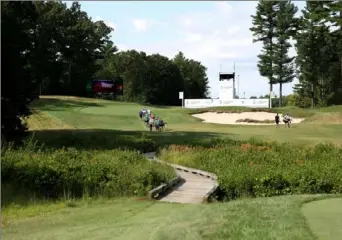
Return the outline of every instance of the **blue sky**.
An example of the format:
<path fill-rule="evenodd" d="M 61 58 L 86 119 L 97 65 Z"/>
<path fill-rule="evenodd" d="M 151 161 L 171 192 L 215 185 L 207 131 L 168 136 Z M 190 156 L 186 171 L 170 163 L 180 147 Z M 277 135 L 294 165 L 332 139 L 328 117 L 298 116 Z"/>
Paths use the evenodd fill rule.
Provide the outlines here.
<path fill-rule="evenodd" d="M 218 72 L 223 71 L 233 71 L 234 61 L 236 66 L 236 72 L 240 77 L 239 91 L 241 97 L 245 91 L 246 97 L 263 95 L 268 92 L 267 80 L 260 76 L 257 67 L 257 56 L 260 51 L 260 44 L 252 42 L 252 35 L 249 29 L 251 25 L 251 15 L 255 13 L 256 1 L 197 1 L 166 1 L 136 1 L 121 2 L 105 1 L 82 1 L 80 3 L 83 11 L 87 12 L 90 17 L 95 20 L 102 20 L 115 29 L 112 33 L 112 40 L 121 50 L 134 49 L 147 52 L 149 54 L 158 53 L 172 58 L 178 51 L 182 51 L 187 57 L 200 61 L 208 68 L 207 73 L 209 80 L 211 97 L 218 97 Z M 284 88 L 284 94 L 291 94 L 293 84 L 286 84 Z M 303 0 L 295 3 L 301 10 L 305 4 Z M 277 95 L 279 88 L 275 85 L 274 90 Z M 294 54 L 293 48 L 290 54 Z"/>

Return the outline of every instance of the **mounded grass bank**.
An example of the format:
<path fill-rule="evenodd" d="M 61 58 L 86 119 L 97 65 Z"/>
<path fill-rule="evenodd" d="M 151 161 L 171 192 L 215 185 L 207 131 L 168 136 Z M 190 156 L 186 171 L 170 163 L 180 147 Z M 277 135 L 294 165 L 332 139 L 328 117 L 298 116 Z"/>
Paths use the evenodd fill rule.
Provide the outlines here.
<path fill-rule="evenodd" d="M 12 203 L 17 203 L 21 204 L 30 201 L 46 199 L 64 199 L 88 197 L 112 197 L 121 196 L 144 195 L 153 188 L 175 177 L 174 169 L 170 167 L 151 162 L 142 156 L 133 151 L 123 150 L 77 150 L 73 148 L 62 148 L 58 150 L 36 148 L 33 144 L 28 144 L 24 147 L 19 149 L 8 148 L 2 151 L 1 178 L 2 176 L 2 206 Z"/>
<path fill-rule="evenodd" d="M 172 145 L 160 151 L 160 158 L 166 161 L 211 172 L 217 174 L 221 192 L 220 197 L 225 200 L 230 200 L 242 197 L 262 197 L 293 194 L 305 194 L 342 193 L 342 149 L 333 145 L 327 144 L 320 144 L 313 147 L 305 147 L 288 143 L 284 144 L 273 142 L 270 143 L 257 141 L 253 139 L 245 142 L 231 140 L 231 139 L 213 140 L 210 148 L 200 147 Z"/>

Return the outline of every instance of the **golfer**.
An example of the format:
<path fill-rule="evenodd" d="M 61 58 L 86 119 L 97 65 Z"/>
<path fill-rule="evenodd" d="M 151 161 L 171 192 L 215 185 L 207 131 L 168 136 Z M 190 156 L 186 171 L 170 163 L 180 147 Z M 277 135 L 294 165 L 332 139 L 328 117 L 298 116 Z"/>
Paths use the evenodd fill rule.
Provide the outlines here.
<path fill-rule="evenodd" d="M 278 112 L 275 117 L 276 128 L 277 127 L 279 127 L 280 118 L 278 114 Z"/>

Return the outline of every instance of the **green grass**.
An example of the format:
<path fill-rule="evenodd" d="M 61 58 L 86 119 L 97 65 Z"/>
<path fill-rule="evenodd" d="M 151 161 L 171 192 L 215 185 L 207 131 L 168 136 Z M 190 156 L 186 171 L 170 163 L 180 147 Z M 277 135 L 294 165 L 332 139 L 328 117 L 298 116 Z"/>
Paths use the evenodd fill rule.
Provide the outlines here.
<path fill-rule="evenodd" d="M 204 205 L 172 204 L 146 200 L 145 198 L 89 199 L 85 198 L 75 201 L 60 201 L 54 202 L 37 199 L 29 204 L 10 204 L 2 209 L 2 235 L 4 239 L 52 239 L 154 239 L 158 240 L 177 239 L 219 239 L 248 240 L 289 239 L 298 240 L 315 239 L 314 231 L 309 228 L 310 220 L 305 218 L 301 210 L 302 204 L 327 197 L 325 196 L 296 196 L 242 199 L 224 203 L 215 203 Z M 196 110 L 182 109 L 178 107 L 149 106 L 149 108 L 168 123 L 168 129 L 162 133 L 153 132 L 149 133 L 144 125 L 138 119 L 138 112 L 142 105 L 137 104 L 93 99 L 52 96 L 47 96 L 32 104 L 32 109 L 38 112 L 28 122 L 36 140 L 45 144 L 47 148 L 73 147 L 79 150 L 110 150 L 123 147 L 145 149 L 145 142 L 150 143 L 146 136 L 150 137 L 160 146 L 171 144 L 211 146 L 211 139 L 218 137 L 227 137 L 239 140 L 244 140 L 254 137 L 264 140 L 289 141 L 296 143 L 311 145 L 327 141 L 342 145 L 342 106 L 306 110 L 295 108 L 272 109 L 272 111 L 283 113 L 288 112 L 293 116 L 306 118 L 305 122 L 288 129 L 271 126 L 247 126 L 207 124 L 191 116 Z M 251 110 L 246 108 L 219 108 L 220 111 Z M 334 237 L 342 239 L 337 230 Z"/>
<path fill-rule="evenodd" d="M 1 172 L 1 207 L 15 203 L 23 205 L 39 199 L 64 199 L 88 197 L 103 197 L 142 196 L 146 195 L 148 191 L 176 177 L 176 173 L 172 167 L 152 162 L 133 151 L 113 150 L 102 150 L 50 149 L 48 150 L 36 147 L 30 143 L 19 149 L 9 148 L 2 151 Z"/>
<path fill-rule="evenodd" d="M 44 97 L 33 104 L 32 108 L 38 110 L 43 114 L 49 115 L 53 119 L 63 123 L 63 126 L 70 126 L 70 129 L 56 129 L 54 126 L 48 129 L 35 131 L 35 135 L 38 140 L 45 141 L 52 146 L 56 144 L 63 139 L 80 136 L 83 139 L 89 139 L 89 142 L 96 142 L 91 140 L 103 137 L 102 148 L 112 148 L 114 144 L 112 139 L 127 138 L 133 138 L 140 137 L 143 132 L 161 144 L 175 143 L 176 144 L 187 143 L 195 141 L 199 142 L 214 137 L 228 137 L 240 140 L 244 140 L 254 137 L 265 140 L 287 142 L 304 143 L 310 145 L 325 142 L 331 142 L 337 144 L 342 144 L 342 106 L 337 106 L 319 109 L 303 109 L 295 108 L 273 109 L 271 111 L 280 112 L 288 112 L 294 116 L 307 116 L 306 121 L 302 124 L 293 125 L 292 129 L 284 128 L 277 129 L 273 126 L 264 126 L 226 125 L 203 123 L 198 119 L 191 116 L 191 114 L 202 110 L 183 109 L 178 107 L 148 107 L 154 112 L 168 123 L 168 128 L 164 133 L 147 132 L 142 122 L 138 120 L 138 112 L 142 105 L 131 103 L 119 102 L 104 100 L 80 98 L 50 97 Z M 225 111 L 250 110 L 245 108 L 218 108 Z M 31 126 L 32 130 L 40 128 L 34 122 Z M 87 147 L 91 147 L 90 143 Z"/>
<path fill-rule="evenodd" d="M 279 195 L 337 193 L 342 193 L 342 167 L 341 162 L 342 148 L 329 144 L 322 144 L 311 147 L 294 144 L 281 144 L 274 142 L 269 143 L 252 139 L 247 142 L 235 141 L 230 139 L 212 140 L 212 146 L 208 147 L 172 145 L 159 151 L 159 158 L 172 163 L 206 171 L 211 172 L 217 175 L 220 188 L 219 198 L 229 200 L 242 197 L 266 197 Z"/>
<path fill-rule="evenodd" d="M 300 211 L 303 204 L 309 201 L 322 198 L 318 196 L 314 197 L 308 196 L 289 196 L 268 198 L 247 199 L 225 203 L 217 203 L 205 205 L 172 204 L 157 202 L 145 201 L 141 199 L 129 198 L 110 200 L 86 200 L 72 203 L 60 203 L 41 205 L 39 209 L 32 206 L 3 211 L 3 222 L 2 235 L 4 239 L 21 240 L 28 239 L 32 240 L 43 239 L 132 239 L 142 239 L 168 240 L 189 239 L 256 240 L 287 239 L 310 240 L 315 239 L 307 224 L 306 220 Z M 336 234 L 337 239 L 342 239 Z"/>
<path fill-rule="evenodd" d="M 334 198 L 332 199 L 328 199 L 307 203 L 303 206 L 302 211 L 307 220 L 309 226 L 312 231 L 317 237 L 319 240 L 323 240 L 327 239 L 332 240 L 338 240 L 342 239 L 342 230 L 341 226 L 342 220 L 342 198 Z"/>

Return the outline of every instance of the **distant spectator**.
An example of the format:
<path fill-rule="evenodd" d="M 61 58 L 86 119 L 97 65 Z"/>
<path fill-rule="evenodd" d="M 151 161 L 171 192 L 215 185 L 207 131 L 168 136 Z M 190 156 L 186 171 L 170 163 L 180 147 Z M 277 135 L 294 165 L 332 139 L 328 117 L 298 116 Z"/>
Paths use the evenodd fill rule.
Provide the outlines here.
<path fill-rule="evenodd" d="M 141 109 L 139 112 L 139 116 L 141 120 L 143 115 L 143 110 Z"/>
<path fill-rule="evenodd" d="M 155 125 L 156 131 L 159 131 L 160 122 L 158 117 L 156 117 L 155 120 Z"/>
<path fill-rule="evenodd" d="M 280 118 L 278 114 L 278 112 L 275 117 L 276 128 L 277 127 L 279 127 Z"/>
<path fill-rule="evenodd" d="M 286 126 L 290 127 L 290 126 L 292 119 L 289 114 L 286 114 L 283 119 L 284 124 L 285 122 L 285 128 Z"/>
<path fill-rule="evenodd" d="M 149 127 L 151 132 L 154 124 L 154 119 L 152 118 L 150 118 L 148 124 L 149 122 Z"/>
<path fill-rule="evenodd" d="M 143 119 L 146 124 L 148 124 L 149 120 L 149 115 L 146 113 L 145 112 Z"/>

